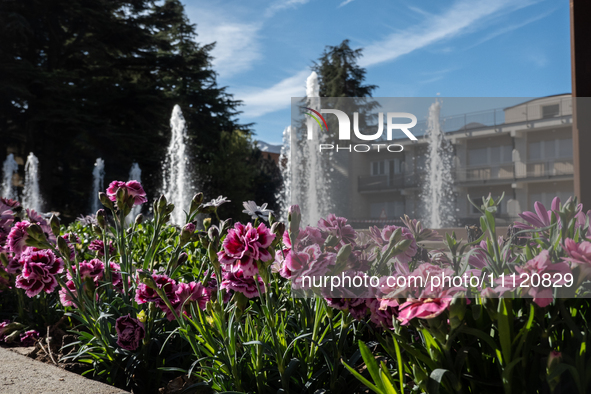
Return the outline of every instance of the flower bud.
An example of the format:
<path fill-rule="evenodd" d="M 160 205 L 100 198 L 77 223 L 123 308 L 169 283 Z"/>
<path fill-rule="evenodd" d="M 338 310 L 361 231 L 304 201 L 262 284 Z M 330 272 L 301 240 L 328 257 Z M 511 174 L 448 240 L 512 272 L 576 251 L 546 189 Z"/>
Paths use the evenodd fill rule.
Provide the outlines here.
<path fill-rule="evenodd" d="M 340 239 L 336 236 L 332 234 L 329 234 L 324 244 L 325 247 L 333 247 L 337 245 L 340 241 Z"/>
<path fill-rule="evenodd" d="M 217 227 L 218 226 L 210 226 L 208 230 L 208 236 L 210 241 L 215 243 L 218 240 L 219 236 L 219 231 Z"/>
<path fill-rule="evenodd" d="M 346 244 L 346 245 L 339 249 L 336 259 L 336 264 L 338 265 L 347 261 L 352 252 L 352 248 L 350 244 Z"/>
<path fill-rule="evenodd" d="M 182 229 L 180 238 L 182 244 L 186 243 L 190 241 L 194 232 L 196 228 L 194 224 L 192 223 L 187 223 Z"/>
<path fill-rule="evenodd" d="M 291 236 L 295 239 L 299 233 L 299 228 L 301 220 L 301 213 L 299 205 L 291 205 L 288 210 L 289 232 Z"/>
<path fill-rule="evenodd" d="M 400 239 L 402 235 L 402 230 L 401 228 L 397 228 L 391 235 L 389 240 L 388 247 L 389 248 L 393 247 Z"/>
<path fill-rule="evenodd" d="M 71 252 L 69 248 L 69 246 L 66 241 L 63 237 L 57 237 L 57 243 L 58 249 L 62 256 L 66 258 L 68 260 Z"/>
<path fill-rule="evenodd" d="M 102 230 L 99 226 L 95 225 L 92 225 L 92 229 L 96 235 L 100 237 L 101 235 L 102 237 Z"/>
<path fill-rule="evenodd" d="M 195 194 L 191 202 L 190 209 L 190 215 L 191 215 L 198 210 L 199 206 L 202 204 L 204 197 L 202 192 Z"/>
<path fill-rule="evenodd" d="M 104 210 L 105 209 L 99 209 L 96 214 L 96 218 L 98 225 L 101 229 L 105 229 L 106 227 L 106 214 Z"/>
<path fill-rule="evenodd" d="M 210 243 L 207 248 L 208 256 L 212 264 L 215 268 L 217 270 L 219 269 L 220 265 L 216 252 L 216 250 L 214 248 L 213 244 Z"/>
<path fill-rule="evenodd" d="M 36 241 L 41 242 L 46 241 L 46 238 L 44 233 L 41 227 L 37 224 L 31 224 L 26 230 L 29 237 L 29 239 L 33 239 Z"/>
<path fill-rule="evenodd" d="M 135 224 L 138 225 L 142 224 L 144 219 L 143 213 L 142 215 L 141 213 L 137 215 L 135 219 Z"/>
<path fill-rule="evenodd" d="M 203 225 L 206 230 L 208 230 L 211 225 L 211 218 L 205 218 L 203 221 Z"/>
<path fill-rule="evenodd" d="M 396 251 L 401 253 L 407 250 L 411 245 L 413 241 L 410 239 L 404 239 L 397 243 L 395 247 Z"/>
<path fill-rule="evenodd" d="M 168 204 L 166 197 L 163 195 L 161 195 L 157 201 L 157 206 L 155 210 L 156 212 L 160 213 L 164 213 L 165 210 Z"/>
<path fill-rule="evenodd" d="M 179 256 L 177 262 L 178 265 L 182 265 L 185 264 L 188 260 L 188 255 L 186 252 L 182 252 Z"/>
<path fill-rule="evenodd" d="M 103 205 L 106 208 L 112 210 L 114 209 L 114 205 L 113 203 L 104 192 L 99 192 L 98 196 L 100 201 Z"/>
<path fill-rule="evenodd" d="M 54 214 L 53 213 L 50 219 L 50 225 L 53 235 L 57 237 L 60 233 L 60 225 L 58 217 Z"/>
<path fill-rule="evenodd" d="M 271 232 L 276 235 L 277 235 L 276 239 L 280 239 L 283 235 L 285 231 L 285 224 L 281 222 L 276 222 L 272 224 L 271 228 Z"/>
<path fill-rule="evenodd" d="M 145 323 L 147 319 L 147 316 L 144 310 L 142 310 L 137 314 L 137 318 L 141 323 Z"/>
<path fill-rule="evenodd" d="M 139 270 L 137 271 L 140 281 L 152 289 L 156 290 L 159 288 L 158 287 L 152 276 L 149 271 L 145 270 Z"/>

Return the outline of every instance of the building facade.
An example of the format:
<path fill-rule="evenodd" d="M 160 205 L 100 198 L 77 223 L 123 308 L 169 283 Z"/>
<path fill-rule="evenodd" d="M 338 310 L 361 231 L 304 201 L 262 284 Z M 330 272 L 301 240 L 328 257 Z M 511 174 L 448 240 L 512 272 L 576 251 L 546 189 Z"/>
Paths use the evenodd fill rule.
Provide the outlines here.
<path fill-rule="evenodd" d="M 453 147 L 452 172 L 456 225 L 478 224 L 479 212 L 469 203 L 468 196 L 476 202 L 490 194 L 497 198 L 504 194 L 497 216 L 500 224 L 505 224 L 515 220 L 520 212 L 533 209 L 534 201 L 540 201 L 549 208 L 553 197 L 559 196 L 563 202 L 574 193 L 573 173 L 572 102 L 570 93 L 536 99 L 507 108 L 455 116 L 442 120 L 442 128 Z M 426 182 L 427 140 L 423 137 L 418 137 L 418 141 L 403 140 L 391 141 L 405 147 L 402 153 L 394 154 L 382 150 L 369 155 L 356 154 L 349 165 L 350 178 L 349 218 L 361 225 L 368 222 L 385 223 L 394 222 L 404 214 L 420 218 L 425 212 L 425 203 L 422 198 L 422 191 Z"/>

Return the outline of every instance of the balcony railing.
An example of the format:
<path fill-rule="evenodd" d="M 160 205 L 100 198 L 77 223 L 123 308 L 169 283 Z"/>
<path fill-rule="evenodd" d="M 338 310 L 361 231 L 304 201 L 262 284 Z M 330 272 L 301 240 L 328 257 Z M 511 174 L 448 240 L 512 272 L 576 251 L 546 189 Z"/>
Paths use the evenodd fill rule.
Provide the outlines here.
<path fill-rule="evenodd" d="M 399 174 L 371 176 L 358 176 L 358 192 L 377 191 L 395 190 L 414 187 L 418 186 L 419 182 L 417 175 L 414 173 L 399 173 Z"/>
<path fill-rule="evenodd" d="M 556 160 L 534 161 L 525 163 L 519 162 L 515 164 L 517 178 L 549 177 L 552 176 L 571 175 L 574 173 L 573 160 L 571 159 L 554 159 Z"/>
<path fill-rule="evenodd" d="M 487 180 L 493 180 L 514 179 L 514 166 L 512 162 L 503 164 L 484 166 L 475 166 L 456 170 L 456 180 L 460 182 L 480 181 Z"/>
<path fill-rule="evenodd" d="M 470 166 L 456 170 L 456 182 L 478 182 L 512 180 L 569 175 L 574 174 L 573 160 L 569 158 L 567 159 L 556 159 L 539 161 L 521 162 L 500 164 L 485 166 Z"/>

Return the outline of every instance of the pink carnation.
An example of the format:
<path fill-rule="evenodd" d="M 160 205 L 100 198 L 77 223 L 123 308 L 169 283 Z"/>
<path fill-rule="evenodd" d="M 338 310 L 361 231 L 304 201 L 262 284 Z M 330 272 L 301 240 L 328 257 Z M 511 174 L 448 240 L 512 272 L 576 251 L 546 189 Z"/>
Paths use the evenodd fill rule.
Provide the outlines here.
<path fill-rule="evenodd" d="M 88 249 L 91 250 L 96 251 L 98 256 L 104 256 L 104 242 L 101 240 L 96 239 L 98 240 L 94 240 L 89 244 Z M 111 240 L 109 243 L 109 255 L 114 255 L 116 251 L 113 245 Z"/>
<path fill-rule="evenodd" d="M 425 319 L 430 319 L 439 315 L 447 309 L 452 299 L 451 297 L 447 297 L 443 298 L 432 298 L 410 299 L 399 307 L 398 321 L 399 319 L 403 325 L 408 325 L 412 319 L 416 318 Z"/>
<path fill-rule="evenodd" d="M 527 262 L 521 267 L 515 267 L 516 274 L 515 280 L 507 278 L 496 280 L 501 285 L 494 289 L 501 294 L 507 291 L 518 290 L 524 292 L 533 298 L 533 300 L 539 307 L 544 307 L 550 304 L 553 299 L 553 290 L 555 285 L 563 285 L 567 283 L 564 278 L 567 273 L 571 273 L 570 268 L 567 264 L 562 262 L 556 263 L 552 263 L 548 250 L 543 250 L 540 254 Z M 549 286 L 544 286 L 544 277 L 549 282 Z M 532 280 L 538 283 L 538 286 L 532 286 Z M 539 280 L 533 278 L 537 276 Z"/>
<path fill-rule="evenodd" d="M 329 235 L 333 235 L 341 239 L 341 245 L 349 244 L 353 244 L 357 238 L 357 234 L 353 228 L 353 227 L 347 224 L 347 219 L 342 217 L 338 217 L 334 214 L 330 214 L 325 218 L 321 218 L 318 222 L 317 226 L 325 239 Z"/>
<path fill-rule="evenodd" d="M 16 223 L 12 228 L 8 236 L 8 244 L 10 251 L 14 253 L 16 256 L 20 256 L 27 246 L 26 245 L 26 241 L 28 237 L 27 230 L 30 225 L 29 221 L 22 221 Z"/>
<path fill-rule="evenodd" d="M 35 248 L 27 248 L 22 254 L 20 259 L 23 266 L 23 270 L 21 274 L 16 277 L 16 287 L 25 289 L 28 297 L 32 297 L 43 291 L 50 293 L 54 290 L 58 283 L 55 276 L 63 271 L 64 263 L 60 258 L 56 258 L 54 254 L 51 250 L 39 250 Z"/>
<path fill-rule="evenodd" d="M 134 197 L 134 205 L 139 205 L 143 203 L 147 202 L 146 194 L 141 184 L 134 180 L 126 182 L 118 181 L 113 181 L 109 186 L 106 191 L 106 193 L 109 199 L 114 202 L 117 200 L 116 196 L 118 188 L 126 188 L 129 195 Z"/>
<path fill-rule="evenodd" d="M 251 276 L 247 276 L 240 270 L 233 272 L 225 272 L 223 276 L 223 280 L 221 284 L 221 288 L 224 289 L 231 290 L 243 293 L 246 297 L 251 298 L 258 296 L 259 292 L 256 285 L 255 278 Z M 264 283 L 260 277 L 258 277 L 258 283 L 262 294 L 265 292 L 265 288 Z"/>
<path fill-rule="evenodd" d="M 80 271 L 80 276 L 82 280 L 90 278 L 96 282 L 103 277 L 104 264 L 101 260 L 97 259 L 93 259 L 89 261 L 84 261 L 79 263 Z M 72 263 L 72 269 L 75 273 L 77 269 L 76 265 Z M 67 277 L 70 281 L 72 279 L 72 275 L 67 271 Z"/>
<path fill-rule="evenodd" d="M 231 228 L 223 242 L 223 251 L 218 252 L 218 257 L 225 270 L 234 272 L 241 271 L 244 276 L 254 276 L 258 271 L 256 261 L 260 260 L 264 262 L 271 260 L 272 256 L 267 249 L 271 244 L 275 237 L 266 226 L 262 222 L 256 229 L 250 222 L 246 226 L 237 222 L 232 230 Z"/>
<path fill-rule="evenodd" d="M 405 227 L 401 227 L 393 225 L 387 225 L 381 231 L 378 227 L 374 226 L 370 229 L 370 235 L 377 244 L 378 244 L 384 253 L 387 249 L 391 235 L 398 229 L 401 229 L 402 233 L 401 239 L 407 239 L 411 240 L 411 245 L 402 253 L 394 257 L 397 262 L 403 265 L 408 264 L 417 253 L 417 246 L 416 241 L 410 230 Z"/>

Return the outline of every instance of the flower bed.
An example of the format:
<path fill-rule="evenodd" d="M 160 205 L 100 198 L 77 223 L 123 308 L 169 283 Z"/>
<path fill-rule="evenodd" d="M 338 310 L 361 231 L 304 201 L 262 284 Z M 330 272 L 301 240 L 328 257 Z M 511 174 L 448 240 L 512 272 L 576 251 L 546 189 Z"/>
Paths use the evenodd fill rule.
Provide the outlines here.
<path fill-rule="evenodd" d="M 218 218 L 217 208 L 228 201 L 221 197 L 206 204 L 201 194 L 195 195 L 183 226 L 168 225 L 174 207 L 162 197 L 152 204 L 153 218 L 148 221 L 140 215 L 130 225 L 127 217 L 134 206 L 148 202 L 138 182 L 114 182 L 99 196 L 104 206 L 89 222 L 63 227 L 54 216 L 48 220 L 10 200 L 0 202 L 0 290 L 2 314 L 11 320 L 0 324 L 0 340 L 6 343 L 30 342 L 48 326 L 70 331 L 78 339 L 64 344 L 60 360 L 88 365 L 86 375 L 135 392 L 155 392 L 169 381 L 183 376 L 181 386 L 190 391 L 208 388 L 216 392 L 353 393 L 369 389 L 380 393 L 413 392 L 586 392 L 591 389 L 591 360 L 587 353 L 591 251 L 589 217 L 573 199 L 563 204 L 555 198 L 550 211 L 537 202 L 535 212 L 523 213 L 524 223 L 514 224 L 505 238 L 497 234 L 493 215 L 499 202 L 489 198 L 480 203 L 482 235 L 468 243 L 446 235 L 446 251 L 426 251 L 421 242 L 438 237 L 436 232 L 405 216 L 402 226 L 373 227 L 360 234 L 343 219 L 330 214 L 315 226 L 301 227 L 299 207 L 291 206 L 287 223 L 277 222 L 266 206 L 244 203 L 253 222 L 232 224 Z M 212 216 L 203 221 L 204 230 L 197 230 L 197 217 Z"/>

